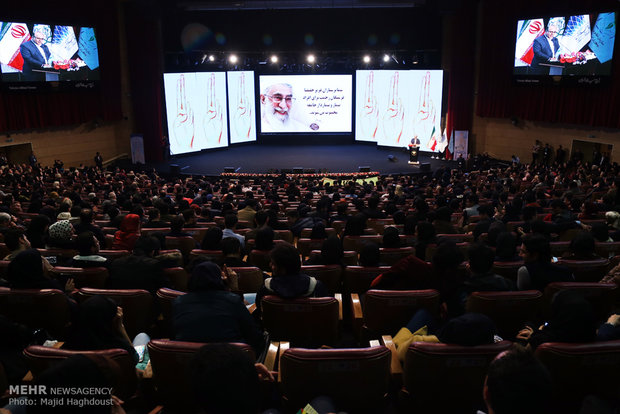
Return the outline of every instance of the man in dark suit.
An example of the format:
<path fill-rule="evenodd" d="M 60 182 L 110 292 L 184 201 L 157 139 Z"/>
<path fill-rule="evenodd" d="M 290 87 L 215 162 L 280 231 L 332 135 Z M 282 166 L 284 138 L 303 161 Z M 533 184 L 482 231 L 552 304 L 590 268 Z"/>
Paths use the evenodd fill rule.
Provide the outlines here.
<path fill-rule="evenodd" d="M 44 44 L 46 40 L 45 34 L 40 31 L 35 31 L 30 41 L 23 43 L 20 47 L 20 51 L 24 61 L 22 73 L 22 79 L 26 81 L 45 81 L 45 74 L 41 72 L 34 72 L 31 70 L 39 68 L 39 69 L 48 63 L 51 53 L 48 47 Z"/>
<path fill-rule="evenodd" d="M 534 56 L 530 68 L 530 73 L 532 74 L 549 75 L 549 67 L 544 66 L 540 66 L 540 63 L 545 63 L 556 57 L 560 45 L 557 38 L 558 28 L 555 24 L 549 24 L 544 36 L 541 36 L 535 39 L 533 43 L 533 48 Z"/>

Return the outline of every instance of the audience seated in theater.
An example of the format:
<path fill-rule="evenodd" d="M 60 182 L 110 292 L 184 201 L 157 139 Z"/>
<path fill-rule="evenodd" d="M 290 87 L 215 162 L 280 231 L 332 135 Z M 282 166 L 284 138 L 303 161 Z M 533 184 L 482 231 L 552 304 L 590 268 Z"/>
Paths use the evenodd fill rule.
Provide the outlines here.
<path fill-rule="evenodd" d="M 542 291 L 550 282 L 564 282 L 573 281 L 573 276 L 571 271 L 567 268 L 551 263 L 551 248 L 548 240 L 541 234 L 534 233 L 526 235 L 522 238 L 522 244 L 520 250 L 520 256 L 523 258 L 525 265 L 518 269 L 518 274 L 517 285 L 519 290 L 523 290 L 536 289 Z"/>
<path fill-rule="evenodd" d="M 107 258 L 99 255 L 100 247 L 99 241 L 92 232 L 88 231 L 79 234 L 76 240 L 76 247 L 79 253 L 73 257 L 69 263 L 69 266 L 79 268 L 104 267 L 109 267 L 110 263 Z"/>
<path fill-rule="evenodd" d="M 222 239 L 221 246 L 223 255 L 223 259 L 217 264 L 221 266 L 234 267 L 251 267 L 251 265 L 242 259 L 241 249 L 241 245 L 237 239 L 233 237 L 229 237 Z"/>
<path fill-rule="evenodd" d="M 222 229 L 218 227 L 209 227 L 206 232 L 203 239 L 201 245 L 201 249 L 206 250 L 221 250 L 222 248 L 221 244 L 223 235 Z"/>
<path fill-rule="evenodd" d="M 431 263 L 422 260 L 414 255 L 410 255 L 396 263 L 387 271 L 376 277 L 371 284 L 371 289 L 398 290 L 437 289 L 451 297 L 455 295 L 457 287 L 461 285 L 463 281 L 457 270 L 463 261 L 463 255 L 454 242 L 446 240 L 438 244 Z"/>
<path fill-rule="evenodd" d="M 620 241 L 620 213 L 617 211 L 609 211 L 605 213 L 605 218 L 607 223 L 607 227 L 609 232 L 609 236 L 615 241 Z M 620 191 L 617 192 L 620 194 Z"/>
<path fill-rule="evenodd" d="M 165 260 L 155 258 L 159 253 L 161 244 L 158 239 L 152 236 L 143 235 L 137 239 L 135 246 L 131 255 L 118 258 L 112 262 L 109 269 L 110 273 L 108 281 L 109 288 L 118 289 L 144 289 L 154 294 L 160 288 L 169 286 L 169 281 L 163 271 L 166 264 Z"/>
<path fill-rule="evenodd" d="M 48 393 L 34 393 L 14 399 L 4 409 L 0 409 L 1 414 L 77 414 L 87 412 L 91 414 L 126 414 L 122 406 L 124 402 L 110 392 L 121 380 L 121 369 L 116 361 L 110 358 L 99 355 L 73 355 L 52 365 L 32 382 L 31 386 L 38 390 L 62 389 L 67 390 L 100 390 L 104 392 L 94 392 L 86 397 L 81 394 L 76 394 L 76 399 L 64 398 L 59 398 L 51 405 Z M 71 404 L 70 401 L 76 401 L 80 403 Z M 83 404 L 85 400 L 89 404 Z"/>
<path fill-rule="evenodd" d="M 274 230 L 268 226 L 264 226 L 257 230 L 254 249 L 264 251 L 270 251 L 274 246 Z"/>
<path fill-rule="evenodd" d="M 380 201 L 380 197 L 374 195 L 369 198 L 367 202 L 368 208 L 363 209 L 362 212 L 367 218 L 376 219 L 381 219 L 386 218 L 386 214 L 377 207 Z"/>
<path fill-rule="evenodd" d="M 523 412 L 523 404 L 527 404 L 527 412 L 534 414 L 544 414 L 552 412 L 552 379 L 550 373 L 540 361 L 529 351 L 520 346 L 516 345 L 506 351 L 501 353 L 490 363 L 483 389 L 483 396 L 487 409 L 487 414 L 518 414 Z"/>
<path fill-rule="evenodd" d="M 81 209 L 79 216 L 79 222 L 74 224 L 73 225 L 75 234 L 79 234 L 88 231 L 92 232 L 99 242 L 100 243 L 104 243 L 105 240 L 104 235 L 101 229 L 93 224 L 93 209 Z"/>
<path fill-rule="evenodd" d="M 246 352 L 233 345 L 225 343 L 214 343 L 203 346 L 195 355 L 189 365 L 189 383 L 193 384 L 193 394 L 198 405 L 205 414 L 235 413 L 255 414 L 261 411 L 261 397 L 259 380 L 274 382 L 274 377 L 265 366 L 252 360 Z"/>
<path fill-rule="evenodd" d="M 44 271 L 44 261 L 39 251 L 35 249 L 27 249 L 17 254 L 8 266 L 7 277 L 9 284 L 12 289 L 56 289 L 67 292 L 71 292 L 74 288 L 73 279 L 68 279 L 64 286 L 57 280 L 47 277 Z"/>
<path fill-rule="evenodd" d="M 111 299 L 102 295 L 94 295 L 80 304 L 75 323 L 72 324 L 63 348 L 73 350 L 101 350 L 118 348 L 126 350 L 132 357 L 135 363 L 138 363 L 138 355 L 135 350 L 134 346 L 147 344 L 150 339 L 145 333 L 139 333 L 133 341 L 129 337 L 123 324 L 123 310 Z"/>
<path fill-rule="evenodd" d="M 434 211 L 435 215 L 432 223 L 436 230 L 437 234 L 453 234 L 462 233 L 462 229 L 459 229 L 451 223 L 451 210 L 446 206 L 438 208 Z"/>
<path fill-rule="evenodd" d="M 369 242 L 365 242 L 359 254 L 358 262 L 360 266 L 367 267 L 375 267 L 384 266 L 385 264 L 381 263 L 380 258 L 380 249 L 378 243 Z"/>
<path fill-rule="evenodd" d="M 592 342 L 596 340 L 596 323 L 595 316 L 589 301 L 584 298 L 582 294 L 573 290 L 562 290 L 555 294 L 552 300 L 551 307 L 551 313 L 549 321 L 539 327 L 528 325 L 521 329 L 516 337 L 523 344 L 535 349 L 541 344 L 547 342 L 569 342 L 573 343 L 586 342 Z"/>
<path fill-rule="evenodd" d="M 590 232 L 594 238 L 596 242 L 613 242 L 613 239 L 610 237 L 606 224 L 598 222 L 600 223 L 593 223 L 591 226 Z"/>
<path fill-rule="evenodd" d="M 197 224 L 196 209 L 199 206 L 195 206 L 196 208 L 190 206 L 190 208 L 183 210 L 182 215 L 184 219 L 184 228 L 195 228 Z"/>
<path fill-rule="evenodd" d="M 328 291 L 322 282 L 313 277 L 301 273 L 301 264 L 300 255 L 297 249 L 293 246 L 287 243 L 279 243 L 272 249 L 270 253 L 272 273 L 272 277 L 265 280 L 256 296 L 257 316 L 260 316 L 260 307 L 262 298 L 267 295 L 274 295 L 279 296 L 284 299 L 290 299 L 308 297 L 323 297 L 330 296 Z"/>
<path fill-rule="evenodd" d="M 265 346 L 264 336 L 246 307 L 242 298 L 238 295 L 229 291 L 231 286 L 227 281 L 237 277 L 232 275 L 229 270 L 226 275 L 215 263 L 205 261 L 195 266 L 188 284 L 188 293 L 177 297 L 173 304 L 173 324 L 174 338 L 181 341 L 200 342 L 242 342 L 251 345 L 257 355 L 261 354 Z"/>
<path fill-rule="evenodd" d="M 563 257 L 564 259 L 585 261 L 590 260 L 597 260 L 602 258 L 595 253 L 595 240 L 593 235 L 589 232 L 585 231 L 581 231 L 573 237 L 569 245 L 569 251 Z"/>
<path fill-rule="evenodd" d="M 382 248 L 398 248 L 402 247 L 400 238 L 399 233 L 396 227 L 391 226 L 386 228 L 383 233 L 382 244 Z"/>
<path fill-rule="evenodd" d="M 478 212 L 479 220 L 475 224 L 474 228 L 472 232 L 473 233 L 474 241 L 478 241 L 481 234 L 484 233 L 488 233 L 490 227 L 495 221 L 493 218 L 493 207 L 488 204 L 483 204 L 478 207 Z"/>
<path fill-rule="evenodd" d="M 225 228 L 222 233 L 222 238 L 229 237 L 233 237 L 237 238 L 240 242 L 243 250 L 245 247 L 245 241 L 244 236 L 239 234 L 235 233 L 236 226 L 238 221 L 238 217 L 234 213 L 230 213 L 225 215 Z"/>
<path fill-rule="evenodd" d="M 327 238 L 327 234 L 325 224 L 321 221 L 319 221 L 314 223 L 310 236 L 310 239 L 316 240 L 319 239 L 325 239 Z"/>
<path fill-rule="evenodd" d="M 48 231 L 49 233 L 49 237 L 46 244 L 46 248 L 67 249 L 75 249 L 75 244 L 72 238 L 74 234 L 74 230 L 69 220 L 60 220 L 50 226 Z"/>
<path fill-rule="evenodd" d="M 253 228 L 245 234 L 245 240 L 247 244 L 247 240 L 256 239 L 256 232 L 261 228 L 266 225 L 270 225 L 270 221 L 269 216 L 267 211 L 263 210 L 258 210 L 254 216 L 252 224 Z"/>
<path fill-rule="evenodd" d="M 0 343 L 0 364 L 3 368 L 9 384 L 16 384 L 20 383 L 29 370 L 27 362 L 23 354 L 23 350 L 29 345 L 36 341 L 34 333 L 31 329 L 21 324 L 13 322 L 4 315 L 0 315 L 0 337 L 4 339 Z"/>
<path fill-rule="evenodd" d="M 497 330 L 493 321 L 485 315 L 477 313 L 467 313 L 451 319 L 444 323 L 437 320 L 427 309 L 418 309 L 406 326 L 400 329 L 393 339 L 399 359 L 404 362 L 408 347 L 413 342 L 427 342 L 453 344 L 465 346 L 474 346 L 495 343 Z"/>
<path fill-rule="evenodd" d="M 432 224 L 426 221 L 421 221 L 416 224 L 415 230 L 415 239 L 414 246 L 417 257 L 422 260 L 427 260 L 426 255 L 426 250 L 428 245 L 437 243 L 437 241 L 435 229 Z"/>
<path fill-rule="evenodd" d="M 335 234 L 327 238 L 323 243 L 320 255 L 316 256 L 312 256 L 303 264 L 308 265 L 332 265 L 336 264 L 344 267 L 344 252 L 341 240 Z"/>
<path fill-rule="evenodd" d="M 33 248 L 45 248 L 47 239 L 48 228 L 51 223 L 51 219 L 46 215 L 40 214 L 34 217 L 33 217 L 26 230 L 26 235 L 31 244 Z"/>
<path fill-rule="evenodd" d="M 120 230 L 115 233 L 112 249 L 132 251 L 137 240 L 140 236 L 140 230 L 141 226 L 140 217 L 136 214 L 127 214 L 123 219 L 120 226 Z"/>
<path fill-rule="evenodd" d="M 364 214 L 358 213 L 349 218 L 346 222 L 343 234 L 343 236 L 359 236 L 364 235 L 364 231 L 366 227 L 367 218 Z"/>
<path fill-rule="evenodd" d="M 514 233 L 510 232 L 502 232 L 497 235 L 495 249 L 495 257 L 494 261 L 499 262 L 505 262 L 520 261 L 521 258 L 517 252 L 517 237 Z"/>
<path fill-rule="evenodd" d="M 255 199 L 246 199 L 244 203 L 243 208 L 240 208 L 237 213 L 238 220 L 246 221 L 250 223 L 253 223 L 256 213 L 257 203 Z"/>
<path fill-rule="evenodd" d="M 166 228 L 170 226 L 170 223 L 161 221 L 161 214 L 159 209 L 155 208 L 150 208 L 148 211 L 148 222 L 141 227 L 146 228 Z"/>

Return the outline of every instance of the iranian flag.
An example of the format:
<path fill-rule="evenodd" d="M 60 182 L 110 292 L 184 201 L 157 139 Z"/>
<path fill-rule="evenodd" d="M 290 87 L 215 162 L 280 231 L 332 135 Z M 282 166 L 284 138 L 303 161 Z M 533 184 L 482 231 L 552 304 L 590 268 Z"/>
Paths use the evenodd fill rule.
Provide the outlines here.
<path fill-rule="evenodd" d="M 23 67 L 23 59 L 20 52 L 20 45 L 31 38 L 26 23 L 18 23 L 2 22 L 0 30 L 0 63 L 4 64 L 21 71 Z"/>
<path fill-rule="evenodd" d="M 533 49 L 533 41 L 538 37 L 544 34 L 545 31 L 543 18 L 539 19 L 519 21 L 517 33 L 516 49 L 515 54 L 515 64 L 520 63 L 530 65 L 534 56 Z"/>

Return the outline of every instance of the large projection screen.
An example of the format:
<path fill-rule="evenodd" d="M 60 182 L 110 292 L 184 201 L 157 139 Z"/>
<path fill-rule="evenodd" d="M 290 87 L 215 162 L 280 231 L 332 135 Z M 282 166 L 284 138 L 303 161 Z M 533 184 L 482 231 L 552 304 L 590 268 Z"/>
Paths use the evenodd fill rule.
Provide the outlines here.
<path fill-rule="evenodd" d="M 227 71 L 228 93 L 228 106 L 230 117 L 230 143 L 233 144 L 256 141 L 256 111 L 255 104 L 254 71 Z"/>
<path fill-rule="evenodd" d="M 352 75 L 263 75 L 259 77 L 259 87 L 260 121 L 261 133 L 350 133 L 352 129 Z"/>
<path fill-rule="evenodd" d="M 360 70 L 356 72 L 356 123 L 355 140 L 374 142 L 381 146 L 398 147 L 406 147 L 415 136 L 420 140 L 421 151 L 443 151 L 445 146 L 441 139 L 440 129 L 443 76 L 442 70 Z"/>
<path fill-rule="evenodd" d="M 170 153 L 174 155 L 214 148 L 226 147 L 228 143 L 227 110 L 226 99 L 226 74 L 222 72 L 200 72 L 196 73 L 170 73 L 164 74 L 164 86 L 170 148 Z"/>

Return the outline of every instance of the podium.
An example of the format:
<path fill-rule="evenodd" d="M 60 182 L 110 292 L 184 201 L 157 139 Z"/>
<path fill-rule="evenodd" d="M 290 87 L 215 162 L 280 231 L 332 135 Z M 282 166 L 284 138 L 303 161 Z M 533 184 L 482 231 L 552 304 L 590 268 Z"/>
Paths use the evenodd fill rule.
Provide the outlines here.
<path fill-rule="evenodd" d="M 409 162 L 407 163 L 417 165 L 419 164 L 418 158 L 419 156 L 419 145 L 409 145 Z"/>

